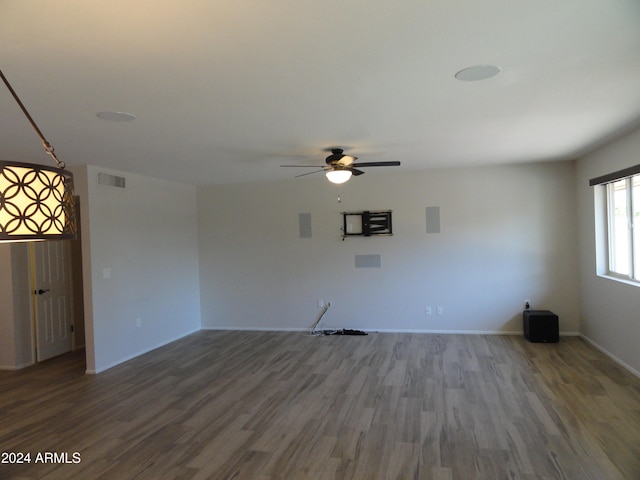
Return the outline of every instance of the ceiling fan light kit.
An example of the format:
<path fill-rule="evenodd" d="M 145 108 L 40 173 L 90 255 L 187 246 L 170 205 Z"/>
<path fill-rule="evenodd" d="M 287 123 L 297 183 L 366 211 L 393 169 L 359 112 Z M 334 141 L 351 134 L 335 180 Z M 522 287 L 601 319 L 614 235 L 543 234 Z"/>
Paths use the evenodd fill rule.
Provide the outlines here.
<path fill-rule="evenodd" d="M 329 181 L 335 184 L 341 184 L 347 182 L 351 178 L 352 174 L 351 170 L 343 169 L 337 169 L 333 170 L 326 171 L 326 176 Z"/>
<path fill-rule="evenodd" d="M 15 242 L 73 239 L 77 238 L 76 229 L 72 173 L 64 169 L 66 165 L 58 159 L 52 146 L 44 137 L 4 75 L 0 69 L 0 76 L 32 126 L 41 139 L 45 150 L 56 162 L 56 168 L 33 164 L 0 160 L 0 243 Z"/>

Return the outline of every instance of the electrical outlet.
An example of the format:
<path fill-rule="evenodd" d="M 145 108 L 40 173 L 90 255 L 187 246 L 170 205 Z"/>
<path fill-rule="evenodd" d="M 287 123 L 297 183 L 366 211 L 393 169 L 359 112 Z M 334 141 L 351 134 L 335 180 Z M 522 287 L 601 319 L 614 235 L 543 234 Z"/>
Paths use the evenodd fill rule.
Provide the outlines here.
<path fill-rule="evenodd" d="M 525 310 L 529 310 L 531 307 L 531 301 L 528 299 L 524 299 L 524 308 Z"/>
<path fill-rule="evenodd" d="M 437 308 L 437 315 L 444 315 L 444 308 L 440 306 L 438 307 Z"/>
<path fill-rule="evenodd" d="M 430 306 L 426 306 L 425 309 L 425 315 L 432 315 L 432 307 Z"/>
<path fill-rule="evenodd" d="M 323 308 L 325 305 L 325 301 L 322 299 L 318 299 L 317 301 L 317 305 L 319 308 Z"/>

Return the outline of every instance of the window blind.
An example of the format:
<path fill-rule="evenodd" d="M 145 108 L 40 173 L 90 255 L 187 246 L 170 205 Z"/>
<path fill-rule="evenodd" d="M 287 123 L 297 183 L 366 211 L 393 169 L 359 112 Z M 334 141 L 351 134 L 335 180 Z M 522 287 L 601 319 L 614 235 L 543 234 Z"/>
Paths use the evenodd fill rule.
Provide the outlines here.
<path fill-rule="evenodd" d="M 608 183 L 632 176 L 640 173 L 640 164 L 634 166 L 608 174 L 598 177 L 594 178 L 589 181 L 589 185 L 592 186 L 604 184 Z"/>

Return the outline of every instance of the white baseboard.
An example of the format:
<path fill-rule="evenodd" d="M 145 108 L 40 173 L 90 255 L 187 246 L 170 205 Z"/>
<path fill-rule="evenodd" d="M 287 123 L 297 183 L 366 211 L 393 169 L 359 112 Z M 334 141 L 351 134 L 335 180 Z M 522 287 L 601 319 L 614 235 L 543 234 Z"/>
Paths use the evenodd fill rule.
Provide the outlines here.
<path fill-rule="evenodd" d="M 523 331 L 479 331 L 457 330 L 435 330 L 413 329 L 369 329 L 365 328 L 360 330 L 370 333 L 413 333 L 436 334 L 448 334 L 503 335 L 523 335 Z M 201 330 L 238 331 L 262 331 L 285 332 L 308 332 L 310 328 L 259 327 L 216 326 L 203 326 Z M 322 326 L 316 330 L 342 330 L 342 328 Z"/>
<path fill-rule="evenodd" d="M 4 365 L 0 365 L 0 370 L 4 370 L 13 371 L 18 370 L 29 367 L 34 365 L 34 363 L 30 362 L 14 366 Z"/>
<path fill-rule="evenodd" d="M 226 326 L 203 326 L 199 329 L 193 330 L 171 339 L 165 341 L 129 356 L 125 357 L 100 368 L 95 370 L 86 369 L 85 374 L 98 374 L 109 369 L 178 340 L 194 333 L 200 330 L 219 331 L 234 331 L 279 332 L 308 332 L 310 328 L 274 327 L 248 327 Z M 433 330 L 411 329 L 363 329 L 369 333 L 407 333 L 473 335 L 499 335 L 520 336 L 524 335 L 522 331 L 494 331 L 472 330 Z M 581 336 L 596 348 L 601 351 L 635 375 L 640 377 L 640 373 L 614 356 L 586 337 L 577 332 L 560 332 L 560 336 Z M 0 370 L 15 370 L 26 367 L 32 364 L 26 364 L 18 367 L 4 366 L 0 366 Z"/>
<path fill-rule="evenodd" d="M 146 349 L 118 360 L 107 365 L 101 367 L 94 370 L 86 369 L 85 372 L 87 374 L 98 374 L 116 366 L 152 351 L 174 342 L 178 340 L 194 333 L 198 332 L 200 329 L 198 328 L 159 343 Z"/>
<path fill-rule="evenodd" d="M 411 329 L 386 329 L 366 330 L 365 331 L 373 333 L 373 332 L 386 333 L 414 333 L 437 334 L 444 334 L 475 335 L 495 335 L 518 336 L 522 336 L 524 335 L 523 331 L 507 331 L 501 330 L 495 331 L 491 330 L 487 331 L 481 330 L 433 330 Z M 561 332 L 558 334 L 562 337 L 580 336 L 580 332 Z"/>
<path fill-rule="evenodd" d="M 523 335 L 523 331 L 506 331 L 500 330 L 496 331 L 492 330 L 487 331 L 481 330 L 442 330 L 420 329 L 370 329 L 364 328 L 363 331 L 370 333 L 413 333 L 436 334 L 484 335 Z M 296 332 L 298 331 L 305 332 L 310 330 L 310 328 L 260 327 L 217 326 L 203 326 L 201 330 L 217 330 L 222 331 L 226 330 L 233 331 L 269 331 Z M 560 332 L 560 336 L 580 336 L 580 332 Z M 340 330 L 340 328 L 324 326 L 320 326 L 317 330 Z"/>
<path fill-rule="evenodd" d="M 523 331 L 491 331 L 469 330 L 445 330 L 423 329 L 365 329 L 365 331 L 372 333 L 408 333 L 429 334 L 474 335 L 522 335 Z"/>
<path fill-rule="evenodd" d="M 618 364 L 637 377 L 640 378 L 640 372 L 629 365 L 614 355 L 609 352 L 591 339 L 584 335 L 580 335 L 583 339 L 595 348 L 610 358 Z"/>
<path fill-rule="evenodd" d="M 297 328 L 281 327 L 248 327 L 226 326 L 203 326 L 200 330 L 227 331 L 258 331 L 281 332 L 305 332 L 311 329 L 309 328 L 303 328 L 295 327 Z"/>

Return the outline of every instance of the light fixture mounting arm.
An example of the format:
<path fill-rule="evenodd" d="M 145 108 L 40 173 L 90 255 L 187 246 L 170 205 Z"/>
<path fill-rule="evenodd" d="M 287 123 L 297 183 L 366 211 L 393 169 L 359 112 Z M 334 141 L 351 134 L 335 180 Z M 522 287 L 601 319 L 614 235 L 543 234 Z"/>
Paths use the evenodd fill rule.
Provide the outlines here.
<path fill-rule="evenodd" d="M 15 100 L 33 128 L 42 141 L 45 152 L 54 159 L 58 168 L 63 169 L 65 168 L 65 163 L 59 160 L 54 152 L 54 148 L 47 140 L 33 119 L 2 71 L 0 69 L 0 76 Z"/>

